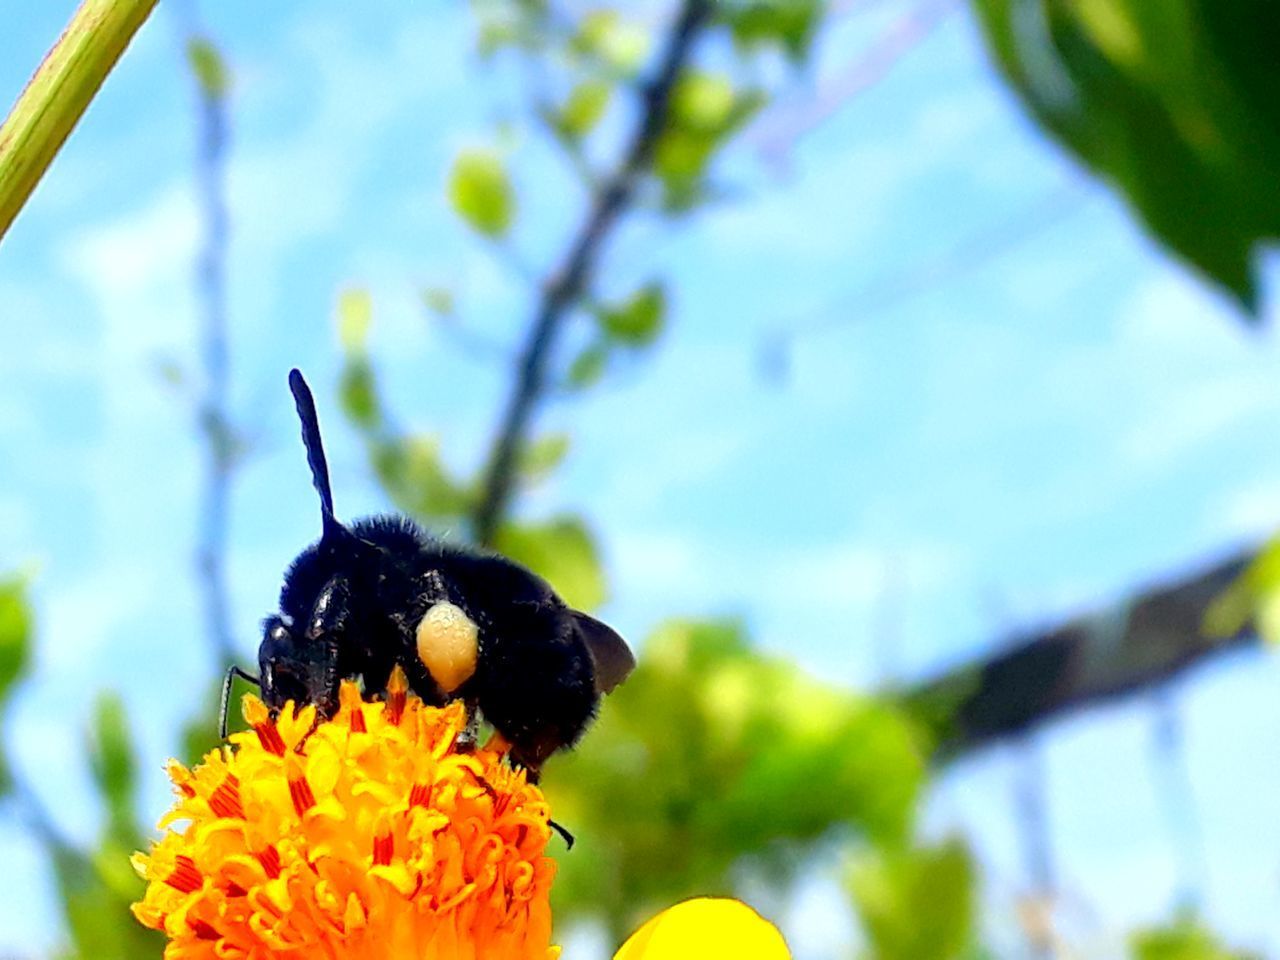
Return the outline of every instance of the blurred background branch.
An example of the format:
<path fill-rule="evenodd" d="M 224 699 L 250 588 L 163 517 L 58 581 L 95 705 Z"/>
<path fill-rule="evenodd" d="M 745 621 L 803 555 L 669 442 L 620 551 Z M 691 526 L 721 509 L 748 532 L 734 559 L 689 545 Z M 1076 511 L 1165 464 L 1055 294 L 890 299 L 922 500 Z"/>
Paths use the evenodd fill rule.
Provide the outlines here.
<path fill-rule="evenodd" d="M 947 673 L 903 694 L 908 708 L 924 718 L 935 718 L 938 760 L 949 761 L 980 750 L 1004 738 L 1019 736 L 1072 711 L 1109 702 L 1155 688 L 1213 657 L 1257 643 L 1257 635 L 1251 625 L 1242 623 L 1228 636 L 1206 634 L 1205 619 L 1214 604 L 1247 569 L 1251 557 L 1247 554 L 1230 557 L 1209 569 L 1138 594 L 1106 609 L 1045 631 L 1033 631 L 999 645 L 995 654 Z"/>
<path fill-rule="evenodd" d="M 562 263 L 543 285 L 544 291 L 517 363 L 513 390 L 494 439 L 479 501 L 472 517 L 473 538 L 483 546 L 495 546 L 499 525 L 506 513 L 514 482 L 516 460 L 538 403 L 547 393 L 548 367 L 560 325 L 590 287 L 594 268 L 617 219 L 625 214 L 633 199 L 640 179 L 651 166 L 660 138 L 668 126 L 673 93 L 689 61 L 697 37 L 709 20 L 714 6 L 711 0 L 686 0 L 672 26 L 654 75 L 642 92 L 640 117 L 629 143 L 624 146 L 618 167 L 596 189 L 596 196 Z"/>

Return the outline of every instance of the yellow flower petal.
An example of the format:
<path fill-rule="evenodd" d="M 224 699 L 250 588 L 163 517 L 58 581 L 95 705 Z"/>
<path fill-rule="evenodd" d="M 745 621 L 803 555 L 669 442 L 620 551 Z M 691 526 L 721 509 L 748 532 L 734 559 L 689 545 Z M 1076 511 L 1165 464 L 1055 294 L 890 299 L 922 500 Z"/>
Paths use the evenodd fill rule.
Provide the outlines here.
<path fill-rule="evenodd" d="M 698 898 L 682 902 L 656 915 L 637 930 L 616 953 L 614 960 L 707 960 L 720 957 L 736 960 L 790 960 L 790 954 L 780 931 L 748 906 L 734 899 Z"/>
<path fill-rule="evenodd" d="M 258 698 L 246 697 L 245 714 L 251 730 L 231 737 L 233 748 L 213 751 L 191 770 L 175 763 L 169 769 L 178 798 L 151 853 L 134 857 L 134 867 L 149 882 L 143 901 L 133 906 L 137 920 L 168 935 L 167 960 L 254 960 L 284 954 L 335 960 L 388 956 L 403 960 L 549 960 L 551 925 L 549 893 L 556 866 L 543 852 L 550 837 L 549 810 L 540 792 L 491 749 L 458 756 L 455 744 L 467 721 L 462 704 L 435 709 L 408 695 L 403 675 L 392 678 L 388 703 L 363 703 L 354 685 L 344 683 L 337 717 L 317 724 L 314 707 L 295 712 L 289 704 L 274 718 Z"/>

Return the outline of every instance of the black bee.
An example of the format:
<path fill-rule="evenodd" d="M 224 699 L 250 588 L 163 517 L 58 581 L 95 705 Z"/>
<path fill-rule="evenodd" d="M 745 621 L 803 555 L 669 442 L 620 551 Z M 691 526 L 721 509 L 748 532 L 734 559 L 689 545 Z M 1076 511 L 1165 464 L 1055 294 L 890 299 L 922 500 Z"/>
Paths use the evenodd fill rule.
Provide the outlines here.
<path fill-rule="evenodd" d="M 544 580 L 504 557 L 439 543 L 402 516 L 375 516 L 344 526 L 334 516 L 329 478 L 313 397 L 298 369 L 289 374 L 315 490 L 320 496 L 323 526 L 319 541 L 302 552 L 287 571 L 280 599 L 280 612 L 266 619 L 258 655 L 259 679 L 233 666 L 224 684 L 224 703 L 234 675 L 258 684 L 267 707 L 277 711 L 288 701 L 315 704 L 326 717 L 336 713 L 340 680 L 361 677 L 367 692 L 384 690 L 394 665 L 401 665 L 414 692 L 428 704 L 463 698 L 470 710 L 469 739 L 474 744 L 476 709 L 512 746 L 509 759 L 525 768 L 535 782 L 544 761 L 556 750 L 574 745 L 593 718 L 601 695 L 614 689 L 634 667 L 634 657 L 621 636 L 600 621 L 568 607 Z"/>

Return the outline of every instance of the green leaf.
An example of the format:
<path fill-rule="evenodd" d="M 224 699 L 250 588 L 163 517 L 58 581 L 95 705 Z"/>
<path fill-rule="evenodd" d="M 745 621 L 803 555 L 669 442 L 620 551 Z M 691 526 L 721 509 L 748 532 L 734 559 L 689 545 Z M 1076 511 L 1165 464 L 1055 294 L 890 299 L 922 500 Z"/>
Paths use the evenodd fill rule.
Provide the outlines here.
<path fill-rule="evenodd" d="M 461 152 L 455 161 L 450 177 L 449 196 L 456 211 L 477 231 L 487 236 L 495 238 L 505 235 L 509 228 L 514 214 L 514 194 L 503 163 L 496 151 L 473 149 Z"/>
<path fill-rule="evenodd" d="M 0 579 L 0 705 L 7 701 L 17 680 L 27 671 L 30 662 L 31 650 L 32 619 L 26 596 L 27 579 L 20 575 L 10 575 Z"/>
<path fill-rule="evenodd" d="M 807 55 L 825 6 L 821 0 L 727 0 L 720 6 L 720 15 L 728 24 L 735 43 L 744 50 L 773 45 L 779 45 L 793 62 L 801 62 Z"/>
<path fill-rule="evenodd" d="M 1280 537 L 1269 542 L 1253 559 L 1238 578 L 1211 602 L 1205 611 L 1203 627 L 1207 636 L 1218 639 L 1230 639 L 1253 624 L 1263 639 L 1272 644 L 1280 643 Z"/>
<path fill-rule="evenodd" d="M 362 429 L 371 430 L 381 425 L 382 416 L 373 376 L 372 366 L 364 356 L 351 359 L 344 365 L 339 383 L 339 398 L 343 411 L 353 423 Z"/>
<path fill-rule="evenodd" d="M 1039 123 L 1125 198 L 1141 222 L 1166 246 L 1230 292 L 1249 310 L 1257 308 L 1256 262 L 1265 246 L 1280 236 L 1280 68 L 1273 40 L 1280 32 L 1280 6 L 1248 0 L 1160 0 L 1092 0 L 1070 3 L 977 0 L 976 6 L 992 52 L 1004 74 Z"/>
<path fill-rule="evenodd" d="M 673 95 L 671 117 L 655 149 L 654 169 L 664 186 L 664 205 L 671 213 L 687 210 L 708 192 L 701 183 L 714 153 L 762 107 L 766 97 L 758 90 L 737 90 L 728 75 L 692 70 L 678 83 Z"/>
<path fill-rule="evenodd" d="M 598 319 L 604 332 L 613 340 L 630 347 L 641 347 L 650 345 L 661 332 L 666 310 L 666 297 L 664 285 L 657 281 L 647 284 L 621 304 L 605 307 L 598 312 Z"/>
<path fill-rule="evenodd" d="M 29 668 L 31 654 L 32 618 L 26 598 L 26 578 L 20 575 L 11 575 L 0 579 L 0 730 L 3 730 L 4 712 L 16 684 Z M 0 739 L 0 797 L 9 792 L 13 785 L 7 755 Z"/>
<path fill-rule="evenodd" d="M 118 695 L 105 691 L 98 697 L 88 735 L 88 752 L 94 780 L 107 805 L 108 815 L 107 836 L 126 847 L 141 841 L 133 810 L 134 795 L 136 787 L 136 768 L 131 737 L 123 704 Z"/>
<path fill-rule="evenodd" d="M 471 491 L 453 479 L 442 460 L 437 438 L 426 435 L 412 435 L 404 438 L 370 440 L 370 454 L 378 478 L 397 507 L 412 516 L 430 524 L 456 520 L 469 512 L 473 499 Z"/>
<path fill-rule="evenodd" d="M 524 484 L 534 484 L 547 478 L 560 464 L 569 451 L 570 439 L 566 433 L 552 433 L 543 436 L 527 444 L 521 452 L 517 469 Z"/>
<path fill-rule="evenodd" d="M 605 578 L 594 540 L 583 521 L 575 517 L 558 517 L 545 522 L 509 523 L 500 528 L 494 542 L 496 550 L 544 577 L 569 605 L 580 610 L 591 610 L 604 602 L 606 594 Z"/>
<path fill-rule="evenodd" d="M 593 386 L 601 380 L 606 371 L 609 354 L 607 346 L 602 343 L 593 343 L 584 348 L 571 363 L 566 375 L 566 384 L 569 389 L 582 390 Z"/>
<path fill-rule="evenodd" d="M 573 139 L 579 139 L 590 133 L 606 112 L 612 95 L 612 87 L 609 83 L 598 80 L 586 80 L 576 85 L 558 114 L 556 124 L 561 133 Z"/>
<path fill-rule="evenodd" d="M 672 103 L 672 116 L 681 128 L 709 133 L 724 130 L 733 112 L 736 98 L 733 83 L 727 75 L 697 71 L 691 71 L 679 83 L 674 93 Z"/>
<path fill-rule="evenodd" d="M 340 345 L 346 353 L 363 353 L 366 348 L 368 333 L 372 324 L 372 300 L 368 291 L 360 288 L 348 288 L 339 294 L 336 310 L 336 319 Z"/>
<path fill-rule="evenodd" d="M 849 876 L 849 886 L 871 949 L 868 953 L 877 960 L 957 960 L 970 954 L 974 938 L 974 868 L 965 846 L 957 840 L 936 847 L 873 851 L 856 862 Z"/>
<path fill-rule="evenodd" d="M 635 74 L 646 60 L 650 46 L 650 34 L 640 23 L 624 19 L 617 10 L 608 9 L 591 11 L 582 17 L 578 34 L 572 48 L 579 53 L 593 57 L 620 74 L 626 76 Z"/>
<path fill-rule="evenodd" d="M 1230 950 L 1220 940 L 1191 915 L 1180 919 L 1168 926 L 1139 931 L 1132 939 L 1132 955 L 1135 960 L 1249 960 L 1256 955 Z"/>
<path fill-rule="evenodd" d="M 222 56 L 213 43 L 206 38 L 195 38 L 188 42 L 187 51 L 189 64 L 205 96 L 211 99 L 219 100 L 225 97 L 228 91 L 230 82 L 229 74 Z"/>

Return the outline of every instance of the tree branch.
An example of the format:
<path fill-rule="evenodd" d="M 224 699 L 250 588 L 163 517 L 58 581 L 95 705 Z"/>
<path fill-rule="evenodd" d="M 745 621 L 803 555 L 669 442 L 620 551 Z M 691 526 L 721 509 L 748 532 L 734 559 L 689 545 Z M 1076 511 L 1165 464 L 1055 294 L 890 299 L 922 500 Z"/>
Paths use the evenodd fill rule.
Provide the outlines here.
<path fill-rule="evenodd" d="M 669 34 L 656 74 L 644 89 L 644 110 L 623 157 L 614 172 L 603 180 L 562 264 L 546 284 L 526 340 L 517 360 L 515 385 L 495 435 L 482 488 L 483 493 L 472 517 L 473 537 L 479 544 L 491 546 L 511 500 L 518 453 L 537 405 L 547 392 L 547 369 L 561 325 L 587 288 L 605 240 L 619 217 L 632 205 L 639 179 L 650 166 L 659 137 L 666 126 L 673 91 L 690 58 L 694 41 L 714 10 L 712 0 L 686 0 Z"/>
<path fill-rule="evenodd" d="M 1232 557 L 1207 570 L 1146 592 L 1121 608 L 1071 621 L 1057 629 L 1020 636 L 1003 652 L 944 675 L 906 692 L 905 703 L 933 725 L 937 738 L 936 760 L 943 763 L 1029 730 L 1073 710 L 1104 703 L 1155 686 L 1223 652 L 1258 642 L 1251 628 L 1224 639 L 1207 638 L 1201 625 L 1208 605 L 1239 577 L 1252 558 L 1251 552 Z"/>

